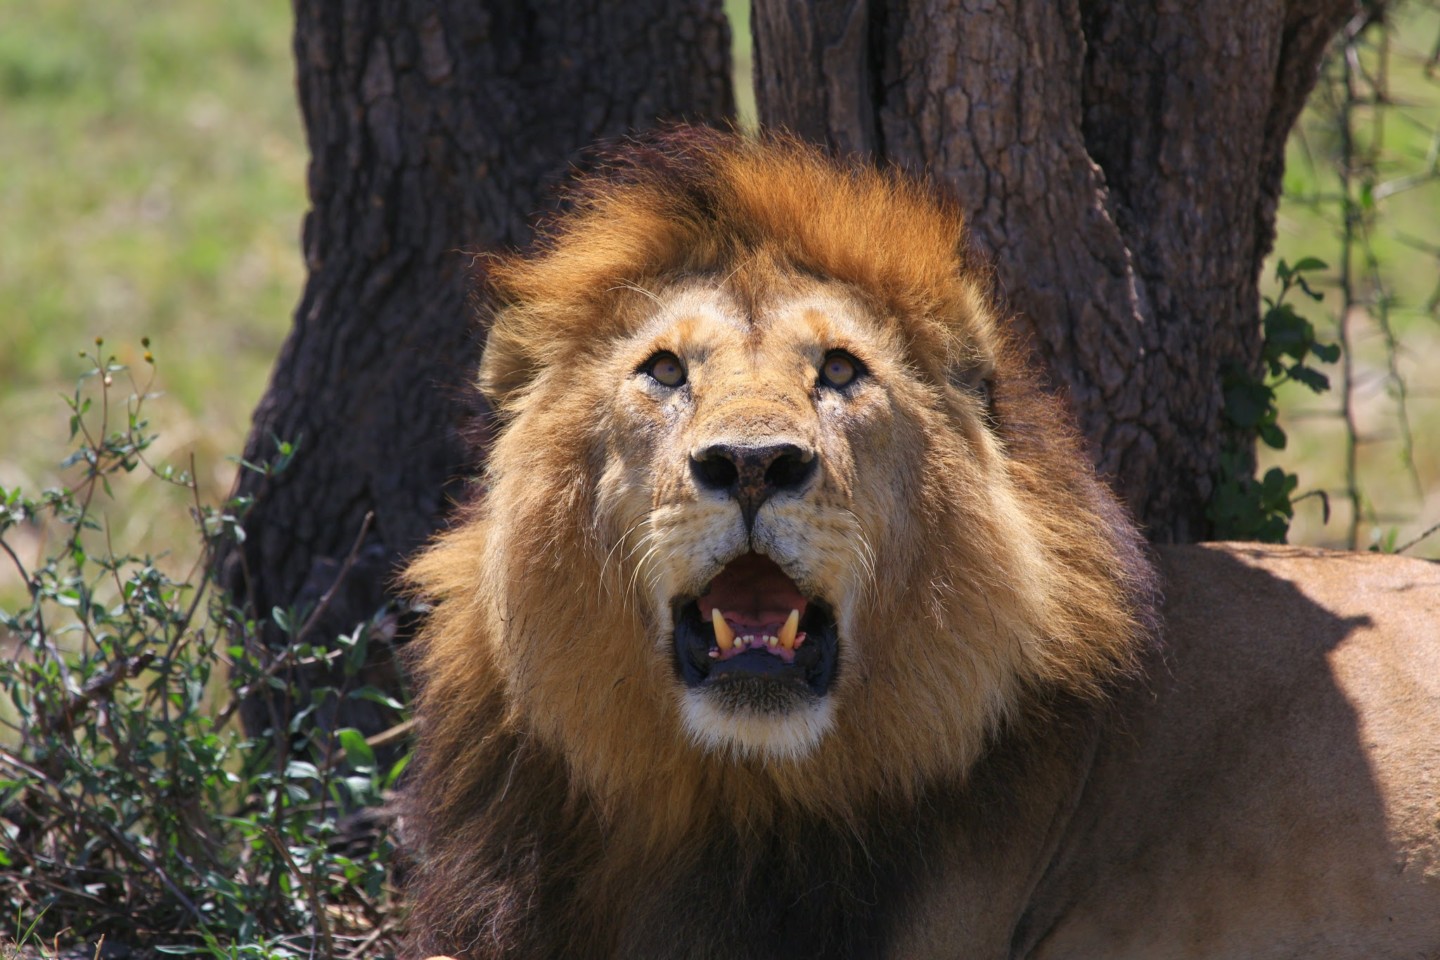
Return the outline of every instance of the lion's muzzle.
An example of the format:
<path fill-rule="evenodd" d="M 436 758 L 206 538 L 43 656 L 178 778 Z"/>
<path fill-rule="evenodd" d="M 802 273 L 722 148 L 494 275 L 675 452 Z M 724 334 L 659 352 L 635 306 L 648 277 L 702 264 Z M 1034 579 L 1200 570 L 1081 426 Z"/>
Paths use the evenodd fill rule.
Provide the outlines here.
<path fill-rule="evenodd" d="M 681 598 L 674 603 L 674 645 L 676 668 L 683 682 L 724 709 L 739 713 L 776 716 L 826 696 L 834 680 L 837 666 L 837 626 L 831 605 L 819 598 L 807 597 L 773 560 L 749 552 L 729 562 L 697 598 Z"/>

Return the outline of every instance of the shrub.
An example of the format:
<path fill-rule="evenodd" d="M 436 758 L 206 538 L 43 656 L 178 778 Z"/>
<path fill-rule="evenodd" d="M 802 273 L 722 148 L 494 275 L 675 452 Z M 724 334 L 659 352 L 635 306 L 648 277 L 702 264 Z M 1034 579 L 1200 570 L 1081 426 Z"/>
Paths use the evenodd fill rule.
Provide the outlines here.
<path fill-rule="evenodd" d="M 283 652 L 264 651 L 254 640 L 257 623 L 210 588 L 204 570 L 218 545 L 240 536 L 243 501 L 212 507 L 200 503 L 193 475 L 146 459 L 155 438 L 143 417 L 149 383 L 117 404 L 117 384 L 129 371 L 101 355 L 99 341 L 69 401 L 74 484 L 33 496 L 0 487 L 0 560 L 15 565 L 28 595 L 0 611 L 0 688 L 7 702 L 0 743 L 0 907 L 38 937 L 106 935 L 139 950 L 236 956 L 335 956 L 386 949 L 397 932 L 386 870 L 392 849 L 384 832 L 367 842 L 345 843 L 345 830 L 366 810 L 379 808 L 405 763 L 381 767 L 370 744 L 356 730 L 325 730 L 306 720 L 333 698 L 384 696 L 355 684 L 312 690 L 288 729 L 247 735 L 234 718 L 241 694 L 294 695 L 290 672 L 320 658 L 339 659 L 351 679 L 366 659 L 370 627 L 321 645 L 304 642 L 306 611 L 273 611 L 300 639 Z M 117 475 L 138 471 L 187 491 L 202 558 L 188 577 L 176 579 L 156 557 L 117 550 L 97 508 Z M 30 567 L 22 557 L 14 534 L 38 524 L 61 532 L 56 549 Z M 295 449 L 282 442 L 273 463 L 248 469 L 282 471 Z"/>

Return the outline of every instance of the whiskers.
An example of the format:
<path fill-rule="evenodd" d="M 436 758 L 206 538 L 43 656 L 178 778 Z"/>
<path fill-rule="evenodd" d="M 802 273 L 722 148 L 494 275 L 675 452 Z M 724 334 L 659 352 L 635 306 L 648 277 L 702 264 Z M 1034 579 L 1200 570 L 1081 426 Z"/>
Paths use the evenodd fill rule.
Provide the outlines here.
<path fill-rule="evenodd" d="M 851 535 L 845 541 L 855 560 L 855 567 L 863 574 L 860 586 L 866 599 L 873 599 L 873 594 L 877 586 L 876 575 L 877 563 L 874 549 L 861 521 L 848 507 L 842 515 L 846 520 Z"/>
<path fill-rule="evenodd" d="M 613 597 L 611 563 L 615 562 L 621 568 L 630 561 L 637 551 L 654 540 L 654 532 L 651 523 L 651 517 L 647 514 L 624 531 L 607 552 L 601 564 L 599 583 L 606 596 Z M 620 593 L 621 602 L 628 605 L 633 601 L 635 576 L 639 568 L 638 564 Z M 616 559 L 617 552 L 642 527 L 649 528 L 632 544 Z M 623 578 L 623 572 L 615 571 L 616 579 Z"/>
<path fill-rule="evenodd" d="M 646 586 L 651 595 L 655 595 L 659 587 L 660 565 L 653 562 L 664 545 L 659 538 L 652 523 L 637 543 L 636 549 L 644 548 L 644 552 L 634 566 L 629 583 L 629 596 L 633 601 L 637 596 L 636 591 L 637 579 L 642 570 L 645 571 Z"/>
<path fill-rule="evenodd" d="M 623 281 L 607 289 L 608 292 L 620 289 L 625 289 L 640 294 L 659 306 L 665 306 L 664 301 L 656 294 L 630 281 Z"/>
<path fill-rule="evenodd" d="M 664 544 L 651 514 L 647 514 L 625 531 L 607 553 L 602 565 L 600 581 L 607 596 L 613 596 L 612 580 L 623 584 L 620 593 L 620 600 L 630 610 L 643 610 L 645 605 L 638 603 L 642 572 L 644 577 L 643 584 L 652 596 L 656 595 L 660 585 Z M 628 577 L 623 571 L 628 566 Z M 628 545 L 621 551 L 622 545 Z"/>

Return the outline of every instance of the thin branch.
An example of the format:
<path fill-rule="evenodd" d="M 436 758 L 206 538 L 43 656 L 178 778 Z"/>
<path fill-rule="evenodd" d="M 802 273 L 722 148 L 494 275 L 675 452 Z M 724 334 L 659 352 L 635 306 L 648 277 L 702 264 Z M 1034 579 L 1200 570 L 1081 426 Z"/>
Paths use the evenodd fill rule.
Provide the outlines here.
<path fill-rule="evenodd" d="M 116 686 L 139 675 L 155 658 L 154 651 L 145 651 L 138 655 L 111 662 L 104 670 L 89 679 L 82 690 L 72 696 L 65 706 L 53 715 L 41 718 L 41 730 L 48 734 L 64 734 L 72 731 L 81 713 L 98 702 L 107 699 Z"/>
<path fill-rule="evenodd" d="M 1416 537 L 1404 544 L 1396 548 L 1394 552 L 1398 554 L 1406 552 L 1440 531 L 1440 521 L 1429 527 Z"/>
<path fill-rule="evenodd" d="M 1357 475 L 1357 443 L 1358 429 L 1354 407 L 1355 372 L 1350 323 L 1351 310 L 1356 304 L 1352 273 L 1352 258 L 1356 228 L 1359 215 L 1358 206 L 1353 197 L 1353 173 L 1356 160 L 1352 114 L 1356 98 L 1354 83 L 1357 54 L 1356 39 L 1364 24 L 1358 16 L 1346 27 L 1346 43 L 1341 55 L 1343 96 L 1339 109 L 1339 127 L 1341 143 L 1340 175 L 1342 194 L 1342 225 L 1339 285 L 1341 296 L 1338 333 L 1342 361 L 1341 412 L 1345 427 L 1345 492 L 1351 508 L 1346 538 L 1350 550 L 1357 548 L 1361 506 Z"/>
<path fill-rule="evenodd" d="M 362 544 L 369 531 L 374 518 L 374 510 L 365 512 L 359 531 L 338 573 L 291 642 L 296 645 L 307 636 L 327 610 L 334 596 L 348 575 L 357 559 Z"/>
<path fill-rule="evenodd" d="M 369 531 L 374 515 L 373 511 L 367 511 L 355 540 L 335 579 L 293 639 L 290 644 L 261 669 L 255 680 L 267 680 L 279 673 L 284 667 L 295 663 L 295 651 L 301 638 L 305 636 L 320 616 L 328 607 L 337 589 L 353 567 L 362 544 Z M 223 727 L 238 709 L 245 698 L 242 690 L 241 695 L 234 697 L 216 719 L 216 729 Z"/>
<path fill-rule="evenodd" d="M 311 905 L 312 912 L 319 927 L 325 950 L 325 956 L 333 958 L 335 954 L 333 941 L 324 904 L 312 873 L 302 871 L 293 858 L 279 833 L 273 827 L 265 826 L 261 828 L 263 833 L 283 859 L 291 871 L 305 886 Z"/>
<path fill-rule="evenodd" d="M 5 750 L 0 749 L 0 763 L 22 773 L 49 788 L 44 796 L 52 797 L 54 802 L 63 807 L 66 813 L 77 821 L 90 824 L 92 829 L 97 828 L 108 836 L 116 848 L 123 856 L 156 876 L 176 900 L 203 928 L 205 921 L 204 916 L 189 897 L 178 887 L 163 868 L 130 842 L 117 828 L 101 817 L 93 815 L 83 807 L 77 805 L 62 788 L 41 771 L 25 763 Z"/>

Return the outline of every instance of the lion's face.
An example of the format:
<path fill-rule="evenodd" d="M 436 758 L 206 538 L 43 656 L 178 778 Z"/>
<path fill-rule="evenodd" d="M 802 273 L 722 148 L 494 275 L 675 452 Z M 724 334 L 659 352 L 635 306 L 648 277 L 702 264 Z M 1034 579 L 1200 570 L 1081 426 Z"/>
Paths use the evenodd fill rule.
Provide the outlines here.
<path fill-rule="evenodd" d="M 586 665 L 583 685 L 604 711 L 611 687 L 630 684 L 649 691 L 667 726 L 693 748 L 713 755 L 803 765 L 832 738 L 867 737 L 875 727 L 898 728 L 913 702 L 950 703 L 940 729 L 949 742 L 940 754 L 971 750 L 1029 667 L 1034 628 L 1025 620 L 1046 602 L 1023 585 L 1037 562 L 995 439 L 985 424 L 985 398 L 926 373 L 936 366 L 908 351 L 905 322 L 847 283 L 808 277 L 762 255 L 726 273 L 625 292 L 610 302 L 611 336 L 589 336 L 571 358 L 544 372 L 501 441 L 498 456 L 547 446 L 557 465 L 517 475 L 518 486 L 542 489 L 548 478 L 565 477 L 582 489 L 548 495 L 542 509 L 571 504 L 568 535 L 589 534 L 591 565 L 575 555 L 560 562 L 575 590 L 612 606 L 599 615 L 612 654 Z M 555 660 L 532 642 L 520 642 L 512 669 L 547 707 L 576 682 L 569 662 Z M 528 551 L 541 520 L 509 514 L 498 540 Z M 548 439 L 562 420 L 575 432 L 572 440 Z M 836 754 L 863 755 L 843 742 Z"/>
<path fill-rule="evenodd" d="M 752 303 L 722 282 L 682 284 L 657 294 L 650 319 L 615 346 L 613 405 L 606 434 L 607 464 L 599 486 L 598 507 L 605 535 L 633 566 L 655 642 L 672 668 L 682 720 L 693 739 L 709 748 L 798 757 L 817 745 L 831 726 L 840 692 L 862 675 L 864 614 L 873 608 L 878 542 L 888 563 L 905 563 L 905 540 L 917 521 L 915 480 L 926 449 L 919 419 L 909 412 L 920 399 L 891 342 L 864 301 L 842 285 L 774 276 Z"/>

